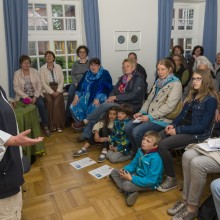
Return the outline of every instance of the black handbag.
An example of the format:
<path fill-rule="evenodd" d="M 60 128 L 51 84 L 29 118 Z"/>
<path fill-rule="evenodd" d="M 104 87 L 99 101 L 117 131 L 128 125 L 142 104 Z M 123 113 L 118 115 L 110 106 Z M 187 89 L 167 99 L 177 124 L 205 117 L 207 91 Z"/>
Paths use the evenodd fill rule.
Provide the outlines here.
<path fill-rule="evenodd" d="M 201 220 L 218 220 L 218 219 L 215 206 L 214 201 L 212 195 L 212 193 L 201 205 L 199 209 L 198 219 Z"/>

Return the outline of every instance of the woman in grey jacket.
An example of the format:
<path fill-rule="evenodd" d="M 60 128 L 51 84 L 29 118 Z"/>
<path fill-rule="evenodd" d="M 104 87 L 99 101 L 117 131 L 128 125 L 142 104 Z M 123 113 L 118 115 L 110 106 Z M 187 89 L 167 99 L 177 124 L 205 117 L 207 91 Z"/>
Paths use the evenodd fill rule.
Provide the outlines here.
<path fill-rule="evenodd" d="M 125 131 L 128 136 L 132 146 L 132 153 L 134 154 L 141 145 L 141 141 L 143 136 L 146 132 L 151 130 L 160 131 L 164 129 L 172 121 L 166 116 L 174 110 L 178 103 L 181 99 L 182 93 L 182 87 L 181 83 L 178 78 L 173 75 L 173 71 L 174 67 L 172 62 L 167 59 L 163 59 L 158 62 L 157 67 L 158 79 L 156 80 L 152 90 L 147 99 L 138 113 L 134 114 L 134 120 L 130 121 L 125 127 Z"/>

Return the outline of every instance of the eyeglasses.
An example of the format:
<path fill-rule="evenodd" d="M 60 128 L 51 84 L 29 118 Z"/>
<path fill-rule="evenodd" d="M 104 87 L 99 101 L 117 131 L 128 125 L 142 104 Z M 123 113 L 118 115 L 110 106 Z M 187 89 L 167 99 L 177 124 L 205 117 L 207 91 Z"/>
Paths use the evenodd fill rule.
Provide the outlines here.
<path fill-rule="evenodd" d="M 203 79 L 200 77 L 192 77 L 192 81 L 201 81 Z"/>

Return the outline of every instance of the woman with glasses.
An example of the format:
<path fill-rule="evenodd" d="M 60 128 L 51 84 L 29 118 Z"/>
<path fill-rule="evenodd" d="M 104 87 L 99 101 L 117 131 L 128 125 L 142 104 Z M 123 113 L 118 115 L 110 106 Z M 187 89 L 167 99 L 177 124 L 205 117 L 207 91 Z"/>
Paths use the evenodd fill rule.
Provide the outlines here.
<path fill-rule="evenodd" d="M 210 136 L 213 121 L 217 107 L 217 102 L 218 98 L 213 86 L 213 82 L 207 70 L 203 70 L 197 69 L 194 73 L 192 77 L 191 85 L 189 94 L 184 102 L 184 106 L 182 110 L 178 116 L 174 119 L 172 123 L 165 128 L 162 132 L 160 132 L 162 140 L 159 144 L 158 149 L 160 155 L 163 161 L 165 170 L 167 175 L 166 180 L 156 189 L 159 191 L 164 192 L 168 191 L 177 187 L 177 182 L 175 174 L 173 159 L 170 151 L 176 148 L 183 146 L 187 146 L 188 144 L 202 142 Z"/>
<path fill-rule="evenodd" d="M 45 100 L 46 107 L 48 112 L 49 120 L 49 127 L 51 131 L 54 131 L 61 132 L 64 127 L 65 123 L 65 110 L 63 92 L 64 78 L 61 66 L 55 63 L 55 54 L 51 51 L 46 51 L 45 56 L 46 64 L 41 67 L 40 72 L 40 76 L 43 87 L 43 92 Z"/>

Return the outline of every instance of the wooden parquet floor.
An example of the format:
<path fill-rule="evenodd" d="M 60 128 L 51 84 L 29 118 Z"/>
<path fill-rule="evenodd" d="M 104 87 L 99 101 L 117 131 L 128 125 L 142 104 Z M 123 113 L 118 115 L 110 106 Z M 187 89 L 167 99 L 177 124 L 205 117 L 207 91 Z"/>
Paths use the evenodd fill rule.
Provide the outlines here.
<path fill-rule="evenodd" d="M 107 177 L 99 180 L 88 174 L 88 171 L 95 169 L 102 165 L 107 164 L 113 167 L 120 168 L 129 162 L 117 164 L 111 164 L 108 160 L 101 164 L 97 163 L 81 170 L 74 169 L 69 163 L 80 158 L 72 158 L 72 152 L 82 147 L 84 143 L 78 143 L 76 139 L 81 133 L 75 133 L 70 127 L 61 133 L 53 133 L 51 137 L 44 139 L 46 150 L 46 156 L 38 157 L 29 172 L 25 174 L 25 182 L 26 192 L 23 193 L 23 213 L 27 220 L 113 220 L 162 220 L 171 219 L 165 212 L 177 199 L 181 199 L 181 192 L 177 189 L 164 193 L 153 191 L 141 193 L 136 203 L 133 207 L 127 207 L 124 194 L 120 193 L 112 181 Z M 89 148 L 88 156 L 97 161 L 100 151 L 100 146 Z M 175 159 L 177 177 L 181 181 L 182 177 L 181 172 L 181 163 Z M 210 192 L 208 186 L 205 194 L 204 197 Z M 87 156 L 82 156 L 82 158 Z"/>

